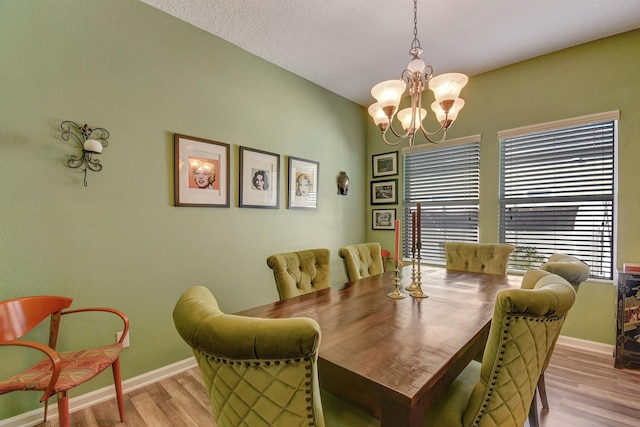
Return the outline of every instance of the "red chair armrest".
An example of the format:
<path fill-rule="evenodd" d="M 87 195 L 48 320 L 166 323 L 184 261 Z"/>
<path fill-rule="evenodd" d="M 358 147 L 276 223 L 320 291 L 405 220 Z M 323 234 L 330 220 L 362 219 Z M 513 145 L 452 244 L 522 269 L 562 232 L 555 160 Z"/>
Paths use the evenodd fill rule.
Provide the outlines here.
<path fill-rule="evenodd" d="M 87 308 L 83 308 L 63 311 L 62 314 L 63 315 L 86 312 L 105 312 L 114 314 L 120 317 L 123 322 L 124 327 L 123 332 L 118 343 L 122 344 L 127 335 L 129 328 L 129 322 L 128 318 L 124 313 L 119 310 L 111 308 L 103 307 L 89 307 Z"/>
<path fill-rule="evenodd" d="M 0 346 L 18 346 L 36 349 L 44 353 L 52 363 L 53 366 L 51 379 L 47 388 L 40 401 L 43 402 L 47 400 L 52 395 L 54 387 L 59 377 L 61 370 L 61 360 L 57 352 L 48 346 L 37 342 L 22 340 L 14 340 L 12 341 L 6 341 L 0 342 Z"/>

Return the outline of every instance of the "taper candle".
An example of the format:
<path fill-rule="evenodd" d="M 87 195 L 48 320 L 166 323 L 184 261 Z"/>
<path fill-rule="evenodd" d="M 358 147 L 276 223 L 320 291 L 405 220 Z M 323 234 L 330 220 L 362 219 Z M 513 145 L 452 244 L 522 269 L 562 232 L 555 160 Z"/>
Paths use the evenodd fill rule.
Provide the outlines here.
<path fill-rule="evenodd" d="M 415 252 L 416 244 L 416 213 L 414 210 L 412 213 L 412 245 L 411 249 L 413 254 Z"/>
<path fill-rule="evenodd" d="M 399 238 L 400 224 L 400 220 L 396 219 L 395 226 L 396 231 L 395 238 L 395 250 L 394 259 L 397 263 L 398 260 L 399 246 Z"/>
<path fill-rule="evenodd" d="M 421 205 L 419 202 L 417 205 L 417 237 L 416 235 L 417 249 L 420 250 L 421 248 Z"/>

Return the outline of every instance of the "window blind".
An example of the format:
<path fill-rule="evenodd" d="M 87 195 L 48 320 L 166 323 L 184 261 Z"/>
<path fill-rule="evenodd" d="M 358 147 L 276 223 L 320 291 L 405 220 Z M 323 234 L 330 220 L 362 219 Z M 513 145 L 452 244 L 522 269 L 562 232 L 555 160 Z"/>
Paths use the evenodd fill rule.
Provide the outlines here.
<path fill-rule="evenodd" d="M 510 259 L 509 268 L 523 270 L 537 267 L 553 253 L 563 253 L 576 256 L 591 266 L 591 278 L 612 279 L 613 250 L 614 154 L 617 120 L 609 120 L 603 122 L 580 125 L 500 138 L 500 242 L 514 244 L 516 248 Z"/>
<path fill-rule="evenodd" d="M 404 156 L 404 171 L 403 238 L 403 254 L 407 257 L 411 257 L 412 214 L 416 209 L 417 203 L 421 204 L 422 239 L 421 262 L 443 266 L 446 262 L 443 245 L 444 241 L 478 241 L 479 201 L 479 161 L 480 139 L 479 135 L 473 137 L 452 141 L 443 145 L 432 145 L 406 152 Z"/>

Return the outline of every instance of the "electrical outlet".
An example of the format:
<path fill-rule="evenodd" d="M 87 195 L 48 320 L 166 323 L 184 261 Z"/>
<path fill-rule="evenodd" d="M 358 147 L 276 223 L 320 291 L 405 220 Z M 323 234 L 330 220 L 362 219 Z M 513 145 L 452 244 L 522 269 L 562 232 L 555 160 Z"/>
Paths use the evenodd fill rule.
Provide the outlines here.
<path fill-rule="evenodd" d="M 123 348 L 129 347 L 130 346 L 129 335 L 130 335 L 128 332 L 123 342 Z M 122 335 L 123 331 L 119 331 L 121 332 L 117 332 L 116 336 L 116 340 L 119 341 Z"/>

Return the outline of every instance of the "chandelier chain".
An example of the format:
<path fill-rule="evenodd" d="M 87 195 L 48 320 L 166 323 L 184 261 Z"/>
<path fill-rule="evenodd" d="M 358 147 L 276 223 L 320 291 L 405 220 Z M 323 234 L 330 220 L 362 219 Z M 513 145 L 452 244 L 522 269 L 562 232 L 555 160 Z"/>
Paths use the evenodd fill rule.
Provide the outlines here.
<path fill-rule="evenodd" d="M 421 50 L 420 42 L 417 37 L 417 0 L 414 0 L 414 27 L 413 32 L 414 38 L 411 45 L 411 49 L 410 54 L 414 52 L 416 48 Z"/>

